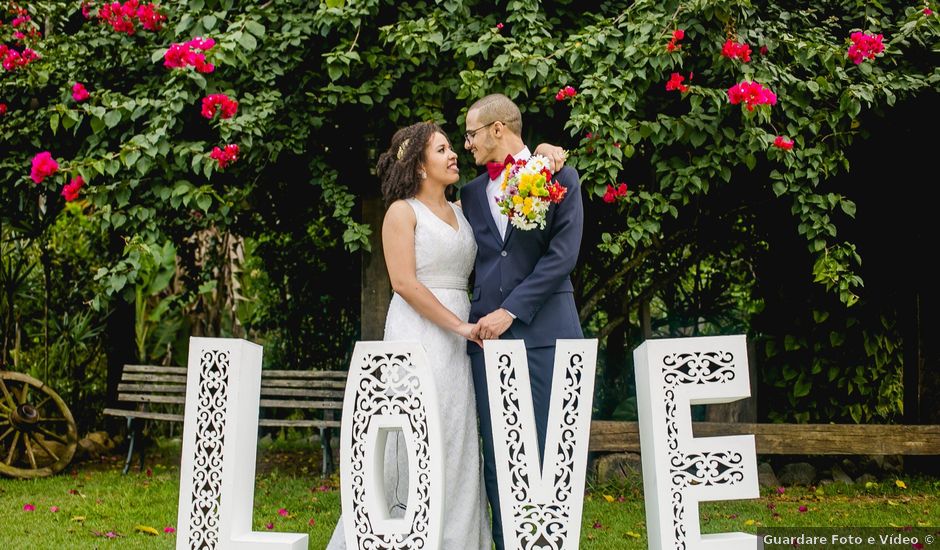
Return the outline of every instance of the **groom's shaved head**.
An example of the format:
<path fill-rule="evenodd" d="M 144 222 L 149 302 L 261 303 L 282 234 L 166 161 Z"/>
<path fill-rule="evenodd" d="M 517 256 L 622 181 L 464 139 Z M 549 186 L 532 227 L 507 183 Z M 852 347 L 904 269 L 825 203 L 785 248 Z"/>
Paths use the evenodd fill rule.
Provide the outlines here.
<path fill-rule="evenodd" d="M 511 99 L 504 95 L 496 93 L 488 95 L 478 100 L 469 107 L 468 112 L 473 111 L 478 111 L 478 120 L 480 124 L 489 124 L 496 121 L 501 121 L 510 131 L 518 136 L 522 136 L 522 124 L 521 113 L 518 107 Z"/>

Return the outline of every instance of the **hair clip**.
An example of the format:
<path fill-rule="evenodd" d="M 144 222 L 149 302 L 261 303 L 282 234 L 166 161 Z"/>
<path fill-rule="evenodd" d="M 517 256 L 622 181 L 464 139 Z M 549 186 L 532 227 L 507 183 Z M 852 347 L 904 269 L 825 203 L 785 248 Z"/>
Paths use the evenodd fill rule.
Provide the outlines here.
<path fill-rule="evenodd" d="M 401 160 L 410 141 L 410 138 L 408 138 L 404 140 L 403 141 L 400 145 L 397 152 L 397 160 Z"/>

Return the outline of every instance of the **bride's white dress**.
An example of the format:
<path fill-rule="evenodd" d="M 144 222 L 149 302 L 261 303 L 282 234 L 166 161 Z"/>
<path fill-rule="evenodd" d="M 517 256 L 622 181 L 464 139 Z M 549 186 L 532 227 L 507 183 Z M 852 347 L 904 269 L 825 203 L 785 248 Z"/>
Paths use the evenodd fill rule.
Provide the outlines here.
<path fill-rule="evenodd" d="M 386 318 L 384 341 L 403 340 L 419 341 L 425 348 L 435 383 L 440 412 L 445 457 L 442 550 L 489 550 L 492 544 L 482 472 L 475 400 L 466 340 L 437 326 L 414 311 L 399 295 L 394 294 Z M 468 320 L 470 308 L 467 292 L 467 282 L 473 266 L 477 248 L 471 227 L 458 206 L 451 204 L 458 222 L 457 231 L 416 199 L 407 199 L 416 216 L 415 240 L 416 276 L 441 303 L 461 319 Z M 385 485 L 392 517 L 402 517 L 407 498 L 407 459 L 403 442 L 390 439 L 386 447 L 385 468 L 386 476 Z M 345 548 L 342 516 L 326 549 L 341 550 Z"/>

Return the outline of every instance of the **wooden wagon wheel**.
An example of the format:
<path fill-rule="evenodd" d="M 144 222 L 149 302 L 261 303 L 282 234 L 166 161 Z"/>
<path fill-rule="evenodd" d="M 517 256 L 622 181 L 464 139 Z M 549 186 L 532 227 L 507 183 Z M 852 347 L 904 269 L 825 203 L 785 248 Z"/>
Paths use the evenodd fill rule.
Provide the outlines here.
<path fill-rule="evenodd" d="M 32 478 L 48 476 L 59 472 L 69 464 L 75 452 L 78 440 L 76 424 L 70 410 L 57 393 L 34 378 L 20 373 L 0 371 L 0 474 L 18 478 Z"/>

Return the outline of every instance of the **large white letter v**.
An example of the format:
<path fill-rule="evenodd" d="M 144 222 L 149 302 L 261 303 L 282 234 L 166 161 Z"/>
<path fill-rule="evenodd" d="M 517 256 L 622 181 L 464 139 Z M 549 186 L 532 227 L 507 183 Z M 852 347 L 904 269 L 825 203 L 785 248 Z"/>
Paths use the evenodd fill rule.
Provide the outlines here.
<path fill-rule="evenodd" d="M 597 339 L 557 340 L 545 449 L 544 469 L 540 468 L 534 410 L 525 348 L 522 340 L 487 341 L 484 346 L 488 392 L 491 414 L 495 456 L 505 548 L 525 550 L 537 548 L 557 550 L 578 548 L 580 532 L 596 363 Z"/>

